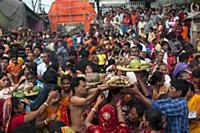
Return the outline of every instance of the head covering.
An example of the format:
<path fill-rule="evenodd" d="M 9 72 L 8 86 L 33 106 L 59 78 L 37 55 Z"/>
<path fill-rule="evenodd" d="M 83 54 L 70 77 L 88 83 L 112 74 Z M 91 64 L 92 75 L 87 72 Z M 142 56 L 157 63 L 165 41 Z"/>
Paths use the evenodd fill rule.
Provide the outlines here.
<path fill-rule="evenodd" d="M 108 104 L 107 104 L 103 106 L 99 112 L 99 122 L 101 127 L 103 127 L 103 129 L 107 132 L 111 132 L 115 131 L 118 127 L 119 124 L 116 111 L 114 107 L 112 105 Z"/>

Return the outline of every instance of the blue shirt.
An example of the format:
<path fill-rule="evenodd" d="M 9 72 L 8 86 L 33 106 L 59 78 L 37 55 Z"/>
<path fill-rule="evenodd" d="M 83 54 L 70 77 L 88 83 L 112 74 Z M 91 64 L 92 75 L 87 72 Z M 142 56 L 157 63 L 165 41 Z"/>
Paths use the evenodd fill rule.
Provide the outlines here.
<path fill-rule="evenodd" d="M 152 101 L 152 104 L 153 108 L 157 108 L 159 110 L 165 115 L 167 116 L 167 124 L 165 129 L 165 133 L 189 133 L 188 118 L 188 110 L 187 101 L 183 98 L 178 98 L 176 99 L 165 99 Z"/>

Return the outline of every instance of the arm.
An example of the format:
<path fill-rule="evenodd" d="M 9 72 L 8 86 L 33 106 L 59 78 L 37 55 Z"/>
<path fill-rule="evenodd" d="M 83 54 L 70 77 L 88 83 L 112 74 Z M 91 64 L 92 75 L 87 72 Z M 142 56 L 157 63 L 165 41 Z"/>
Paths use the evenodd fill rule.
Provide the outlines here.
<path fill-rule="evenodd" d="M 83 98 L 76 96 L 72 96 L 70 99 L 70 103 L 74 105 L 79 106 L 86 105 L 92 102 L 96 97 L 99 93 L 99 90 L 97 90 L 92 93 L 92 94 L 85 98 Z"/>
<path fill-rule="evenodd" d="M 145 96 L 149 96 L 149 94 L 147 90 L 147 88 L 145 84 L 140 77 L 141 76 L 137 76 L 137 79 L 140 85 Z"/>
<path fill-rule="evenodd" d="M 103 95 L 99 95 L 99 97 L 97 99 L 96 103 L 92 109 L 89 113 L 85 121 L 86 128 L 87 128 L 92 125 L 93 125 L 92 122 L 93 119 L 95 115 L 96 111 L 98 111 L 100 105 L 104 100 L 105 99 Z"/>
<path fill-rule="evenodd" d="M 115 101 L 117 101 L 116 106 L 117 111 L 117 115 L 119 122 L 124 123 L 126 123 L 126 121 L 125 121 L 122 109 L 121 105 L 121 101 L 119 98 L 118 102 L 115 98 Z"/>
<path fill-rule="evenodd" d="M 31 111 L 33 112 L 27 113 L 24 117 L 24 123 L 25 123 L 29 122 L 33 120 L 39 116 L 46 110 L 48 106 L 51 102 L 51 101 L 55 95 L 55 92 L 51 93 L 45 103 L 39 107 L 40 108 L 35 111 Z"/>
<path fill-rule="evenodd" d="M 137 86 L 136 86 L 132 88 L 130 88 L 130 92 L 134 95 L 137 96 L 135 97 L 139 99 L 137 100 L 139 100 L 147 106 L 150 107 L 152 106 L 152 102 L 147 98 L 138 90 Z"/>

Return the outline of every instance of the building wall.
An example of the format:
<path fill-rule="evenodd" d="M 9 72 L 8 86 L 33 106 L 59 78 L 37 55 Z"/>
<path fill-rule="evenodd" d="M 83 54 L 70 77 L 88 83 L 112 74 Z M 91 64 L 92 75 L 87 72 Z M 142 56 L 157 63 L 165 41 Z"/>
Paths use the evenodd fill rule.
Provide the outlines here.
<path fill-rule="evenodd" d="M 173 4 L 171 5 L 179 4 L 184 4 L 192 2 L 192 0 L 156 0 L 156 1 L 151 3 L 151 7 L 159 7 L 161 5 Z"/>

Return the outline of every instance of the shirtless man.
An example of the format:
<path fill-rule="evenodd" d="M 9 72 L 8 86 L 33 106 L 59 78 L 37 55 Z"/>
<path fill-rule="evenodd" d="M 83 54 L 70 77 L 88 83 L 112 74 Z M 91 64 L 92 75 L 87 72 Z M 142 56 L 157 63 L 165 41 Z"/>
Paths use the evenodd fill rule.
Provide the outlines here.
<path fill-rule="evenodd" d="M 84 116 L 85 112 L 85 111 L 90 104 L 90 103 L 94 101 L 97 96 L 98 96 L 99 92 L 100 89 L 96 88 L 97 89 L 88 90 L 88 88 L 86 88 L 86 82 L 85 78 L 79 77 L 72 79 L 71 83 L 71 87 L 73 92 L 73 96 L 70 99 L 70 109 L 71 127 L 72 127 L 74 131 L 79 133 L 84 132 L 85 128 L 84 121 L 85 121 L 85 117 L 87 117 L 88 116 Z"/>

